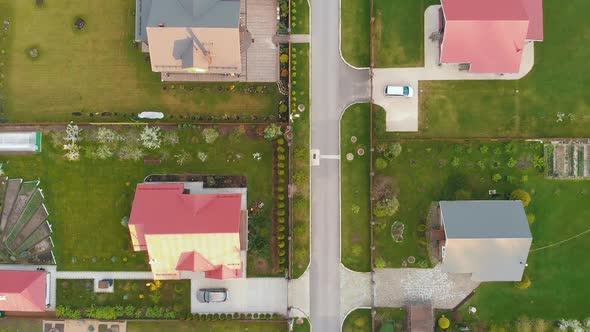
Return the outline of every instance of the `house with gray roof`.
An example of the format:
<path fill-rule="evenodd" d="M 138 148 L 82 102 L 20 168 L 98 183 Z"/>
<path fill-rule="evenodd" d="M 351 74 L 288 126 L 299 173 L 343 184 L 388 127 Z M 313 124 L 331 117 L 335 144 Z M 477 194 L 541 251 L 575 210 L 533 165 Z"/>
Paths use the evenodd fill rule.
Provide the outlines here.
<path fill-rule="evenodd" d="M 474 281 L 521 281 L 532 241 L 532 236 L 523 205 L 521 201 L 495 201 L 443 201 L 439 202 L 438 216 L 440 229 L 437 236 L 433 236 L 433 240 L 438 241 L 442 270 L 448 273 L 469 273 Z"/>
<path fill-rule="evenodd" d="M 240 0 L 136 0 L 136 24 L 135 41 L 142 43 L 142 49 L 149 51 L 152 71 L 164 73 L 215 74 L 229 76 L 239 75 L 242 71 L 240 21 Z"/>

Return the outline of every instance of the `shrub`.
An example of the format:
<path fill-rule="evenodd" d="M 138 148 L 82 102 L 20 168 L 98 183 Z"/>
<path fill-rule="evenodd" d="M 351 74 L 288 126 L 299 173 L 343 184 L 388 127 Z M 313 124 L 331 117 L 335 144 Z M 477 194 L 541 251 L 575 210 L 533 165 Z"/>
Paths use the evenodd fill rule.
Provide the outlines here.
<path fill-rule="evenodd" d="M 285 154 L 278 154 L 277 159 L 280 161 L 284 161 L 286 158 Z"/>
<path fill-rule="evenodd" d="M 503 177 L 499 174 L 497 173 L 492 176 L 492 181 L 495 182 L 499 182 L 502 178 Z"/>
<path fill-rule="evenodd" d="M 387 161 L 385 159 L 381 158 L 377 158 L 375 161 L 375 165 L 376 169 L 380 170 L 385 169 L 388 165 Z"/>
<path fill-rule="evenodd" d="M 144 147 L 148 149 L 156 149 L 160 148 L 161 144 L 161 133 L 159 127 L 151 127 L 147 126 L 143 128 L 143 129 L 140 135 L 140 139 Z"/>
<path fill-rule="evenodd" d="M 285 230 L 285 226 L 281 224 L 282 225 L 278 225 L 277 227 L 277 229 L 279 232 L 283 232 Z"/>
<path fill-rule="evenodd" d="M 283 63 L 287 63 L 289 60 L 289 56 L 286 54 L 282 54 L 280 57 L 280 62 Z"/>
<path fill-rule="evenodd" d="M 280 176 L 285 175 L 285 170 L 281 169 L 279 170 L 278 170 L 277 174 Z"/>
<path fill-rule="evenodd" d="M 286 254 L 286 250 L 282 249 L 280 249 L 278 255 L 279 253 L 279 257 L 284 257 Z"/>
<path fill-rule="evenodd" d="M 531 200 L 530 194 L 522 189 L 516 189 L 518 190 L 514 190 L 509 197 L 513 200 L 518 200 L 522 201 L 523 206 L 526 207 L 530 204 Z"/>
<path fill-rule="evenodd" d="M 285 222 L 285 217 L 278 217 L 278 221 L 280 224 L 284 224 Z"/>
<path fill-rule="evenodd" d="M 351 210 L 353 214 L 358 214 L 360 211 L 360 206 L 359 206 L 355 204 L 354 203 L 351 207 Z"/>
<path fill-rule="evenodd" d="M 398 143 L 390 143 L 387 147 L 383 154 L 386 159 L 388 160 L 392 160 L 394 159 L 401 154 L 402 150 L 402 146 Z"/>
<path fill-rule="evenodd" d="M 376 257 L 375 262 L 375 267 L 378 268 L 384 268 L 386 267 L 386 263 L 384 259 L 380 257 Z"/>
<path fill-rule="evenodd" d="M 488 146 L 484 145 L 482 145 L 479 150 L 481 150 L 479 151 L 483 154 L 486 154 L 488 152 L 489 148 Z"/>
<path fill-rule="evenodd" d="M 277 239 L 280 240 L 284 240 L 285 238 L 285 234 L 281 233 L 280 232 L 277 236 Z"/>
<path fill-rule="evenodd" d="M 284 202 L 280 202 L 277 204 L 277 208 L 281 209 L 285 208 L 285 204 Z"/>
<path fill-rule="evenodd" d="M 246 131 L 245 127 L 242 125 L 240 125 L 230 133 L 229 137 L 230 141 L 234 143 L 238 143 L 244 135 L 245 135 Z"/>
<path fill-rule="evenodd" d="M 278 138 L 283 134 L 282 131 L 281 127 L 276 124 L 273 123 L 268 126 L 264 129 L 264 138 L 268 141 L 272 141 Z"/>
<path fill-rule="evenodd" d="M 58 318 L 77 319 L 81 319 L 81 311 L 78 309 L 74 309 L 68 306 L 58 305 L 56 308 L 56 315 Z"/>
<path fill-rule="evenodd" d="M 281 193 L 285 191 L 285 187 L 281 186 L 277 188 L 277 192 Z"/>
<path fill-rule="evenodd" d="M 283 194 L 279 194 L 278 196 L 277 194 L 277 199 L 280 201 L 284 201 L 285 199 L 285 195 Z"/>
<path fill-rule="evenodd" d="M 280 169 L 284 169 L 286 165 L 285 164 L 284 162 L 279 162 L 278 164 L 277 162 L 277 167 Z"/>
<path fill-rule="evenodd" d="M 391 198 L 386 198 L 382 199 L 376 203 L 373 211 L 375 216 L 379 218 L 388 217 L 395 215 L 399 208 L 399 202 L 396 197 Z"/>
<path fill-rule="evenodd" d="M 285 148 L 282 146 L 278 146 L 276 149 L 277 152 L 279 153 L 283 153 L 285 152 Z"/>
<path fill-rule="evenodd" d="M 514 158 L 510 158 L 508 162 L 507 161 L 507 165 L 509 168 L 513 168 L 517 165 L 517 161 Z"/>
<path fill-rule="evenodd" d="M 460 158 L 456 157 L 453 157 L 451 164 L 454 167 L 459 167 L 461 164 Z"/>
<path fill-rule="evenodd" d="M 532 225 L 535 221 L 536 218 L 534 214 L 530 213 L 527 213 L 527 220 L 529 225 Z"/>
<path fill-rule="evenodd" d="M 278 247 L 282 249 L 282 247 L 283 249 L 286 245 L 285 241 L 279 241 L 278 246 Z"/>
<path fill-rule="evenodd" d="M 417 231 L 420 232 L 425 232 L 427 228 L 428 227 L 424 224 L 419 224 L 417 227 Z"/>
<path fill-rule="evenodd" d="M 522 289 L 522 290 L 530 288 L 532 282 L 528 274 L 524 273 L 521 281 L 513 283 L 517 289 Z"/>
<path fill-rule="evenodd" d="M 210 144 L 214 142 L 219 136 L 219 132 L 214 128 L 206 128 L 202 130 L 202 133 L 201 133 L 206 143 Z"/>
<path fill-rule="evenodd" d="M 444 330 L 448 329 L 450 326 L 450 320 L 443 315 L 438 319 L 438 324 L 439 328 L 443 329 Z"/>

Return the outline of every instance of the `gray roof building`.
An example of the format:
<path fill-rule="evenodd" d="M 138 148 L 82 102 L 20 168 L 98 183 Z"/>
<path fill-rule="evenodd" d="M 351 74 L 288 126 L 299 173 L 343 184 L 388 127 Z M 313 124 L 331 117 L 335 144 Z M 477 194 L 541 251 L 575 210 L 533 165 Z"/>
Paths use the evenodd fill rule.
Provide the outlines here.
<path fill-rule="evenodd" d="M 442 252 L 442 268 L 444 272 L 455 273 L 471 273 L 474 281 L 521 281 L 532 240 L 532 236 L 524 209 L 521 201 L 441 201 L 439 205 L 441 222 L 445 235 L 445 240 Z"/>
<path fill-rule="evenodd" d="M 136 41 L 140 41 L 147 42 L 147 27 L 157 27 L 163 25 L 167 27 L 215 28 L 239 28 L 240 8 L 240 0 L 136 0 L 136 28 L 135 37 Z"/>

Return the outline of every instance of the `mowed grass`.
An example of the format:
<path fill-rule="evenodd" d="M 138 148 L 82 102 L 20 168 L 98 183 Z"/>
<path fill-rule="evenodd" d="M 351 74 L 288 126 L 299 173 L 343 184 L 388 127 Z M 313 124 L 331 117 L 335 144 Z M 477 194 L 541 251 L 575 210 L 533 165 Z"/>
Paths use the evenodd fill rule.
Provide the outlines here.
<path fill-rule="evenodd" d="M 377 135 L 389 137 L 491 137 L 586 137 L 590 135 L 590 96 L 584 88 L 590 84 L 590 64 L 587 60 L 590 56 L 590 23 L 585 14 L 590 10 L 590 2 L 583 0 L 573 0 L 564 5 L 557 1 L 544 1 L 544 21 L 545 41 L 535 43 L 535 64 L 531 72 L 521 80 L 513 81 L 426 81 L 420 82 L 420 132 L 411 134 L 384 133 L 384 114 L 380 114 L 377 121 L 381 127 Z M 558 113 L 563 113 L 564 121 L 558 122 Z M 416 30 L 422 26 L 420 21 L 414 23 Z M 395 20 L 390 20 L 387 24 L 394 24 Z"/>
<path fill-rule="evenodd" d="M 152 321 L 129 321 L 127 324 L 127 332 L 164 332 L 168 331 L 183 332 L 190 332 L 194 331 L 205 332 L 233 332 L 246 331 L 269 332 L 288 332 L 288 327 L 286 322 L 275 322 L 269 321 L 261 322 L 251 321 L 253 322 L 233 321 L 217 321 L 213 322 L 203 321 L 178 321 L 174 322 Z"/>
<path fill-rule="evenodd" d="M 71 120 L 71 112 L 82 112 L 86 115 L 75 119 L 101 121 L 96 117 L 91 118 L 86 114 L 94 112 L 138 113 L 147 110 L 158 110 L 170 115 L 208 115 L 221 116 L 225 114 L 246 116 L 255 114 L 259 116 L 276 115 L 278 100 L 275 84 L 266 84 L 267 92 L 263 94 L 242 92 L 244 84 L 235 84 L 236 88 L 232 91 L 218 91 L 219 87 L 228 88 L 231 84 L 204 83 L 186 84 L 177 84 L 175 90 L 170 83 L 164 92 L 159 73 L 153 73 L 144 53 L 134 44 L 135 0 L 78 1 L 74 0 L 48 1 L 41 7 L 37 7 L 34 1 L 0 0 L 0 19 L 10 18 L 7 53 L 8 55 L 5 86 L 7 97 L 5 116 L 8 120 L 20 122 Z M 86 19 L 86 28 L 80 32 L 72 26 L 77 16 Z M 39 48 L 39 57 L 33 61 L 28 56 L 26 50 L 32 47 Z M 110 117 L 107 121 L 122 120 Z"/>
<path fill-rule="evenodd" d="M 370 251 L 370 222 L 371 218 L 370 201 L 370 104 L 357 104 L 349 107 L 342 116 L 341 123 L 341 233 L 341 255 L 342 263 L 351 270 L 366 272 L 371 270 Z M 347 156 L 351 152 L 355 158 L 351 161 L 347 161 Z M 364 155 L 357 154 L 359 149 L 364 149 Z M 351 139 L 354 135 L 357 141 L 353 143 Z"/>
<path fill-rule="evenodd" d="M 341 44 L 340 46 L 342 55 L 349 64 L 356 67 L 368 67 L 370 63 L 370 1 L 366 0 L 342 0 L 341 5 Z"/>
<path fill-rule="evenodd" d="M 261 232 L 270 239 L 270 215 L 272 208 L 272 145 L 262 139 L 245 136 L 237 143 L 222 135 L 212 144 L 204 143 L 198 130 L 184 130 L 178 132 L 180 143 L 174 146 L 164 146 L 159 150 L 146 153 L 146 157 L 161 158 L 161 165 L 146 164 L 142 161 L 122 161 L 113 157 L 106 160 L 90 159 L 84 154 L 79 161 L 71 162 L 64 159 L 62 147 L 51 144 L 50 135 L 46 135 L 42 153 L 35 155 L 3 155 L 2 160 L 8 163 L 6 173 L 11 177 L 21 177 L 25 179 L 40 179 L 49 214 L 49 220 L 53 227 L 54 252 L 60 270 L 149 270 L 146 252 L 132 252 L 128 229 L 120 224 L 122 217 L 129 216 L 136 186 L 149 174 L 169 174 L 188 173 L 226 175 L 246 175 L 248 183 L 248 204 L 258 201 L 264 202 L 266 207 L 261 213 L 265 214 L 267 222 Z M 248 252 L 248 275 L 270 275 L 270 252 L 258 256 Z M 174 156 L 184 150 L 192 156 L 191 160 L 179 165 Z M 201 162 L 197 157 L 199 152 L 207 153 L 207 161 Z M 263 158 L 259 161 L 253 160 L 252 155 L 258 152 Z M 234 160 L 235 153 L 242 156 L 240 160 Z"/>
<path fill-rule="evenodd" d="M 345 319 L 343 323 L 342 330 L 344 332 L 368 332 L 373 331 L 372 326 L 371 309 L 356 309 L 348 314 Z"/>
<path fill-rule="evenodd" d="M 394 67 L 416 67 L 423 66 L 424 62 L 424 45 L 423 41 L 424 31 L 424 12 L 427 7 L 431 5 L 440 4 L 440 0 L 374 0 L 375 22 L 375 66 L 383 68 Z"/>
<path fill-rule="evenodd" d="M 300 116 L 293 121 L 293 126 L 294 140 L 293 138 L 294 157 L 292 161 L 293 165 L 293 175 L 296 188 L 294 198 L 293 221 L 294 231 L 293 244 L 294 252 L 292 264 L 293 274 L 293 278 L 297 278 L 303 274 L 309 265 L 310 255 L 310 188 L 309 184 L 310 162 L 310 154 L 309 150 L 310 136 L 310 123 L 309 76 L 310 72 L 309 67 L 309 44 L 292 44 L 292 54 L 296 55 L 296 65 L 292 65 L 295 70 L 291 73 L 296 73 L 296 77 L 292 77 L 292 83 L 297 83 L 292 86 L 292 91 L 294 91 L 296 100 L 291 103 L 292 110 L 296 110 L 298 105 L 305 105 L 305 112 L 297 112 Z"/>
<path fill-rule="evenodd" d="M 0 320 L 0 332 L 22 332 L 37 331 L 41 331 L 43 327 L 42 320 L 35 320 L 17 319 L 5 318 Z"/>
<path fill-rule="evenodd" d="M 310 18 L 310 10 L 308 0 L 293 0 L 291 3 L 291 34 L 309 34 Z"/>

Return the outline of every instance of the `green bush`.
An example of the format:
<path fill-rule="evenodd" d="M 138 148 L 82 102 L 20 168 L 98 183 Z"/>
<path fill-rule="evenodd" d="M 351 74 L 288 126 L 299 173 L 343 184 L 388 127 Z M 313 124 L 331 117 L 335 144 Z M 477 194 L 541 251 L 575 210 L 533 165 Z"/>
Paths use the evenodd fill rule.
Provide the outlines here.
<path fill-rule="evenodd" d="M 427 228 L 426 224 L 419 224 L 417 227 L 417 231 L 420 232 L 425 232 Z"/>
<path fill-rule="evenodd" d="M 278 145 L 283 145 L 285 144 L 285 140 L 282 138 L 278 138 L 280 139 L 276 139 L 278 140 L 276 141 Z"/>
<path fill-rule="evenodd" d="M 284 169 L 286 165 L 285 164 L 284 162 L 279 162 L 278 164 L 277 162 L 277 167 L 280 169 Z"/>
<path fill-rule="evenodd" d="M 495 182 L 499 182 L 502 178 L 503 177 L 499 174 L 497 173 L 492 176 L 492 181 Z"/>
<path fill-rule="evenodd" d="M 278 225 L 277 227 L 277 229 L 279 232 L 283 232 L 285 230 L 285 226 L 281 224 L 282 225 Z"/>
<path fill-rule="evenodd" d="M 398 143 L 391 143 L 387 145 L 386 149 L 383 154 L 384 157 L 388 160 L 392 160 L 399 156 L 401 154 L 402 150 L 402 146 Z"/>
<path fill-rule="evenodd" d="M 282 146 L 278 146 L 276 149 L 276 151 L 280 153 L 284 153 L 285 152 L 285 148 Z"/>
<path fill-rule="evenodd" d="M 280 202 L 277 204 L 277 208 L 281 209 L 285 208 L 285 204 L 284 202 Z"/>
<path fill-rule="evenodd" d="M 286 220 L 285 217 L 280 217 L 279 216 L 278 221 L 280 224 L 284 224 Z"/>
<path fill-rule="evenodd" d="M 285 175 L 285 170 L 281 169 L 279 170 L 278 170 L 277 174 L 280 176 Z"/>
<path fill-rule="evenodd" d="M 518 190 L 514 190 L 509 197 L 513 200 L 518 200 L 522 201 L 523 206 L 526 207 L 530 204 L 531 200 L 530 194 L 522 189 L 516 189 Z"/>
<path fill-rule="evenodd" d="M 202 130 L 202 135 L 206 143 L 210 144 L 214 142 L 219 136 L 219 132 L 214 128 L 206 128 Z"/>
<path fill-rule="evenodd" d="M 276 124 L 269 124 L 264 130 L 264 138 L 268 141 L 272 141 L 278 138 L 283 134 L 280 126 Z"/>
<path fill-rule="evenodd" d="M 280 201 L 284 201 L 285 199 L 285 195 L 283 194 L 279 194 L 278 196 L 277 194 L 277 199 Z"/>
<path fill-rule="evenodd" d="M 281 217 L 286 215 L 286 211 L 284 209 L 280 209 L 278 210 L 277 211 L 277 216 Z"/>
<path fill-rule="evenodd" d="M 279 161 L 283 161 L 287 159 L 286 158 L 285 154 L 278 154 L 277 158 Z"/>
<path fill-rule="evenodd" d="M 377 158 L 375 161 L 375 166 L 377 170 L 381 170 L 385 169 L 388 165 L 388 163 L 385 159 L 381 158 Z"/>
<path fill-rule="evenodd" d="M 450 320 L 443 315 L 438 319 L 438 324 L 439 328 L 443 329 L 444 330 L 448 329 L 450 326 Z"/>
<path fill-rule="evenodd" d="M 82 315 L 81 314 L 81 310 L 77 309 L 74 309 L 68 306 L 58 305 L 56 308 L 56 315 L 58 318 L 75 319 L 81 319 Z"/>
<path fill-rule="evenodd" d="M 398 211 L 399 207 L 399 202 L 396 197 L 391 198 L 386 198 L 382 199 L 376 203 L 373 210 L 375 217 L 380 218 L 393 216 Z"/>
<path fill-rule="evenodd" d="M 282 249 L 283 248 L 287 245 L 286 244 L 284 240 L 283 242 L 282 240 L 278 242 L 278 247 Z"/>

